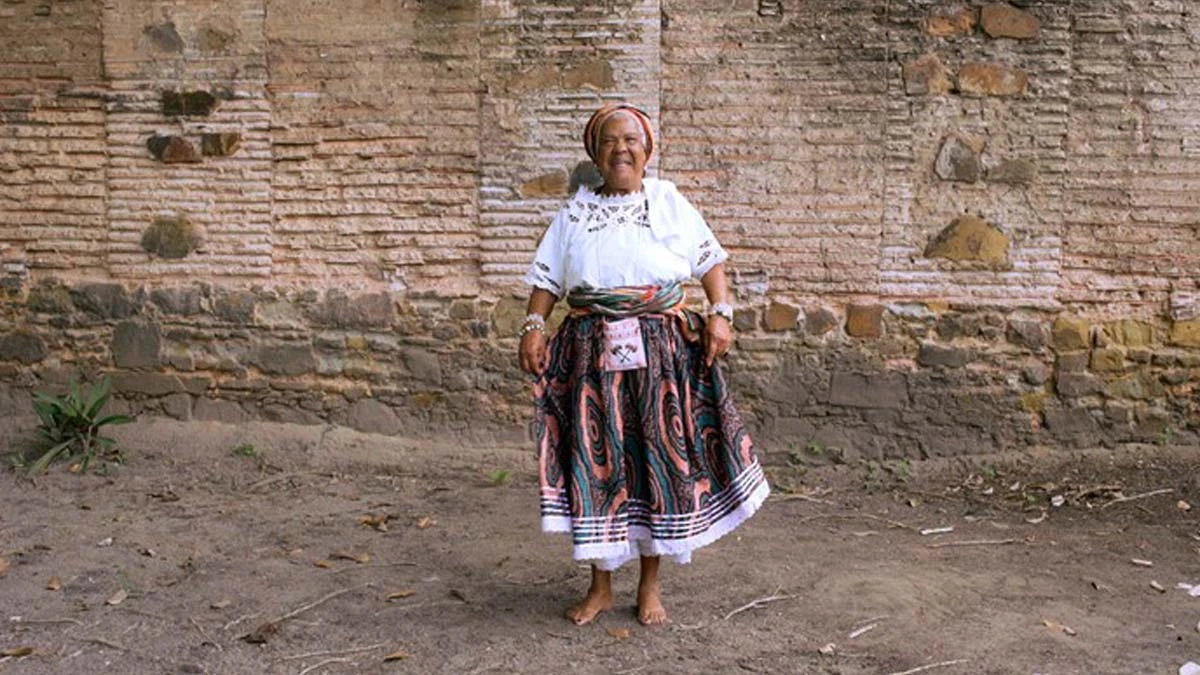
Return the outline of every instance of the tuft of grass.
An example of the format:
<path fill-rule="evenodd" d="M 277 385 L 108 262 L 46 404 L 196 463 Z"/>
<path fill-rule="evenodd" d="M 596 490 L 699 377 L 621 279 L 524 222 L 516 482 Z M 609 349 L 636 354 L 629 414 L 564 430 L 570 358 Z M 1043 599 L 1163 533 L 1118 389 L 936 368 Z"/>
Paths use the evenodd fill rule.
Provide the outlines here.
<path fill-rule="evenodd" d="M 111 397 L 111 380 L 107 375 L 85 389 L 75 380 L 71 381 L 65 394 L 59 396 L 44 392 L 35 392 L 33 406 L 39 421 L 38 433 L 52 445 L 25 469 L 30 476 L 45 472 L 53 461 L 61 457 L 69 458 L 78 457 L 79 471 L 84 474 L 97 454 L 111 455 L 119 460 L 116 441 L 100 434 L 105 426 L 134 422 L 134 417 L 122 415 L 101 416 L 101 412 Z M 27 461 L 22 454 L 14 459 L 14 466 L 24 468 Z"/>
<path fill-rule="evenodd" d="M 488 477 L 490 484 L 495 487 L 503 486 L 508 484 L 511 478 L 511 472 L 504 469 L 497 469 L 489 472 Z"/>

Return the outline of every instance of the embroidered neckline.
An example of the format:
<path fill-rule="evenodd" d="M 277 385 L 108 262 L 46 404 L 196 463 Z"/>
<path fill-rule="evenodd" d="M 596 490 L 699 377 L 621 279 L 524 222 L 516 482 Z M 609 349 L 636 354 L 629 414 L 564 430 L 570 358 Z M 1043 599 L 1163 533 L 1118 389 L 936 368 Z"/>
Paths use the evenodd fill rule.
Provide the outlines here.
<path fill-rule="evenodd" d="M 646 199 L 646 195 L 644 190 L 626 194 L 604 195 L 591 189 L 584 189 L 583 194 L 591 201 L 604 205 L 617 205 L 631 203 L 641 201 Z"/>

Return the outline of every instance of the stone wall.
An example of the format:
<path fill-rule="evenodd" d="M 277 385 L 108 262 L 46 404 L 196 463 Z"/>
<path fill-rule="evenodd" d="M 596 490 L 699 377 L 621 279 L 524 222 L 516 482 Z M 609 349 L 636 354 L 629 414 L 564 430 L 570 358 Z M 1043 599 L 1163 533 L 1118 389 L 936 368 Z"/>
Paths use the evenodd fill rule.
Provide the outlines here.
<path fill-rule="evenodd" d="M 677 182 L 701 209 L 730 251 L 739 338 L 729 364 L 745 414 L 769 449 L 834 448 L 846 457 L 899 458 L 984 452 L 1040 444 L 1195 441 L 1200 419 L 1200 316 L 1196 309 L 1200 224 L 1200 87 L 1192 65 L 1200 55 L 1200 18 L 1186 0 L 1030 0 L 1008 3 L 856 0 L 369 2 L 8 0 L 0 15 L 0 415 L 28 414 L 28 392 L 112 372 L 124 408 L 186 419 L 334 422 L 373 431 L 521 442 L 529 415 L 528 383 L 515 367 L 515 330 L 524 312 L 520 278 L 541 232 L 576 178 L 581 124 L 602 100 L 626 99 L 646 107 L 661 133 L 651 170 Z"/>

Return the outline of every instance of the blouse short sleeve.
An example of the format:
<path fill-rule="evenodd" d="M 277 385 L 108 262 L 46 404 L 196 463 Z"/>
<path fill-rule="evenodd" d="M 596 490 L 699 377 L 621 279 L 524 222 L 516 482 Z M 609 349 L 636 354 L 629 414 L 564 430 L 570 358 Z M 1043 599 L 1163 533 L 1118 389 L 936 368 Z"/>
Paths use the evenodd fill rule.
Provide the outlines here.
<path fill-rule="evenodd" d="M 699 279 L 715 266 L 728 260 L 729 254 L 721 245 L 699 211 L 681 195 L 676 194 L 681 203 L 679 211 L 690 239 L 689 261 L 693 278 Z"/>
<path fill-rule="evenodd" d="M 539 244 L 533 261 L 524 278 L 525 284 L 546 290 L 561 298 L 565 295 L 566 271 L 566 259 L 564 247 L 565 208 L 554 219 L 543 235 Z"/>

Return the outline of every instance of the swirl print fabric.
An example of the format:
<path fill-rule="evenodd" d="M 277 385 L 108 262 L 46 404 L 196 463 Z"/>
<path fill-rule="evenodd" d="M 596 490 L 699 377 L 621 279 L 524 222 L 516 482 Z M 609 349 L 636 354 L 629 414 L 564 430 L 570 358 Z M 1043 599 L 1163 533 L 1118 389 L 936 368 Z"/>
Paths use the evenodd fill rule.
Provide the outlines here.
<path fill-rule="evenodd" d="M 721 366 L 706 367 L 700 341 L 687 341 L 680 325 L 684 318 L 670 314 L 651 314 L 638 317 L 646 348 L 647 368 L 606 373 L 600 369 L 605 317 L 592 314 L 569 317 L 549 343 L 547 367 L 535 385 L 536 431 L 539 455 L 542 527 L 547 532 L 571 532 L 576 560 L 590 560 L 601 569 L 611 570 L 640 555 L 663 555 L 682 563 L 690 561 L 690 553 L 734 529 L 757 510 L 770 492 L 746 429 L 732 402 Z"/>

